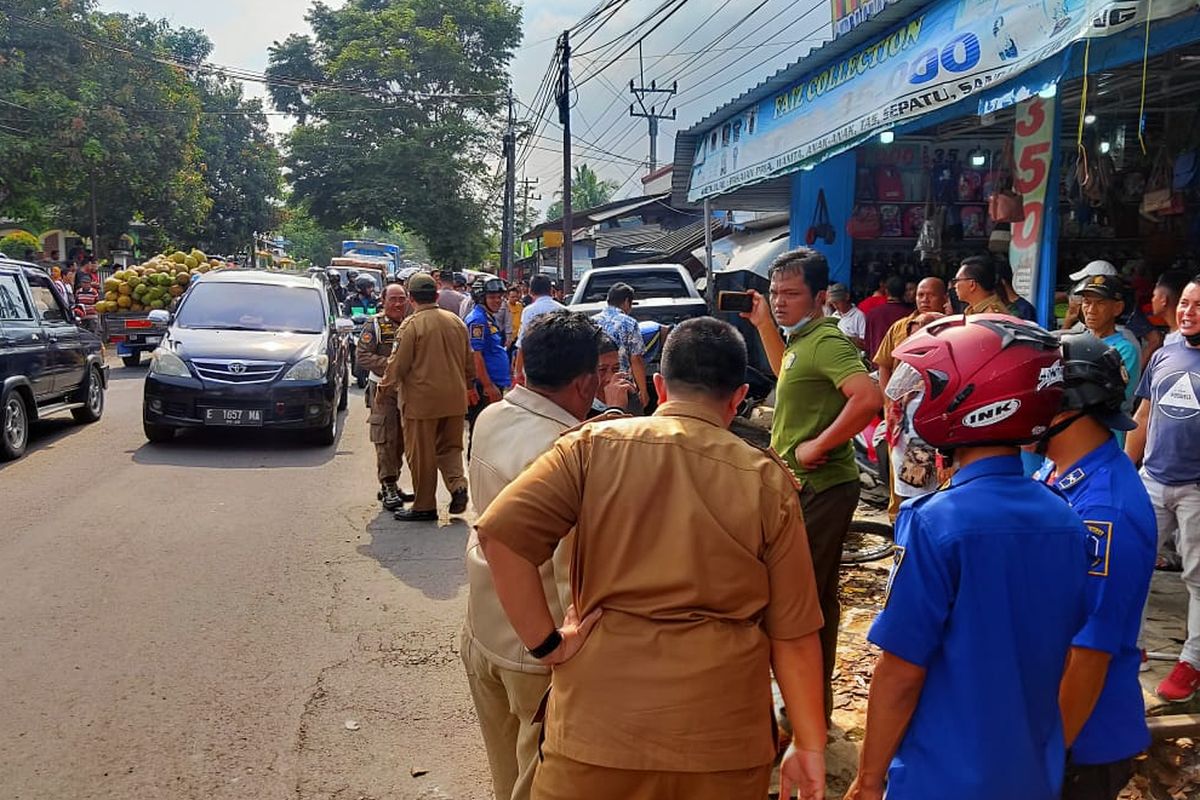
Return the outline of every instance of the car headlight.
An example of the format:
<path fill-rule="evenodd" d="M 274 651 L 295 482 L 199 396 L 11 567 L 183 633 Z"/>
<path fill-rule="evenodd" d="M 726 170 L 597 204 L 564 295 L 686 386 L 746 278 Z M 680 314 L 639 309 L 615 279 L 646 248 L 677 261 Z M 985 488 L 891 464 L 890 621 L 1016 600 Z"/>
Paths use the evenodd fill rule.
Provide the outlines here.
<path fill-rule="evenodd" d="M 329 360 L 328 356 L 323 354 L 306 358 L 293 365 L 284 376 L 283 380 L 323 380 L 328 368 Z"/>
<path fill-rule="evenodd" d="M 190 377 L 190 373 L 183 360 L 170 351 L 160 347 L 154 350 L 152 354 L 149 369 L 149 374 L 177 377 Z"/>

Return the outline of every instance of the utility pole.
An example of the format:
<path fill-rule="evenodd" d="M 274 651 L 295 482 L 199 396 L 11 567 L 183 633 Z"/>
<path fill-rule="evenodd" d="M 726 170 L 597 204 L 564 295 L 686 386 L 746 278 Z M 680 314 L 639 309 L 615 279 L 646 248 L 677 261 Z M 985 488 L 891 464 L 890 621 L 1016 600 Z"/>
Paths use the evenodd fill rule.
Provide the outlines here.
<path fill-rule="evenodd" d="M 507 126 L 504 138 L 504 151 L 506 170 L 504 190 L 501 254 L 501 272 L 510 279 L 513 264 L 515 211 L 515 124 L 512 92 L 510 87 L 507 94 Z"/>
<path fill-rule="evenodd" d="M 529 205 L 531 200 L 538 201 L 542 199 L 541 195 L 531 195 L 531 188 L 537 186 L 539 180 L 536 178 L 531 179 L 525 178 L 523 173 L 523 177 L 520 180 L 522 197 L 521 228 L 523 232 L 529 229 Z"/>
<path fill-rule="evenodd" d="M 568 295 L 571 289 L 573 274 L 573 225 L 572 202 L 572 146 L 570 118 L 571 100 L 570 57 L 570 32 L 568 28 L 560 37 L 561 63 L 557 97 L 559 117 L 563 130 L 563 216 L 562 220 L 563 240 L 560 261 L 562 273 L 562 289 L 564 296 Z"/>
<path fill-rule="evenodd" d="M 677 94 L 677 82 L 673 83 L 671 88 L 658 88 L 653 80 L 648 88 L 645 83 L 641 44 L 639 41 L 639 65 L 640 85 L 635 86 L 634 79 L 630 80 L 629 88 L 631 92 L 637 99 L 637 105 L 641 110 L 635 112 L 635 104 L 630 104 L 630 117 L 647 118 L 649 125 L 649 135 L 650 139 L 649 154 L 649 172 L 655 172 L 658 163 L 657 154 L 658 122 L 663 119 L 676 120 L 676 110 L 672 109 L 669 115 L 657 111 L 658 105 L 652 104 L 648 110 L 645 101 L 647 97 L 657 94 L 663 94 L 669 97 Z"/>

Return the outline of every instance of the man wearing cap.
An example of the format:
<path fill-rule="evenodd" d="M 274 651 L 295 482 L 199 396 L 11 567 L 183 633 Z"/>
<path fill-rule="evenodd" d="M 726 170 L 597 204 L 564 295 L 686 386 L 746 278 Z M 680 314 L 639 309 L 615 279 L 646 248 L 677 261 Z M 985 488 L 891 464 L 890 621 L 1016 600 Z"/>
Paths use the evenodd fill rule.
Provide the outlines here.
<path fill-rule="evenodd" d="M 1176 310 L 1182 342 L 1161 348 L 1151 357 L 1136 393 L 1143 400 L 1134 416 L 1139 428 L 1129 434 L 1125 453 L 1142 466 L 1141 475 L 1156 512 L 1160 545 L 1178 528 L 1178 547 L 1183 566 L 1182 579 L 1189 595 L 1187 638 L 1174 671 L 1156 688 L 1159 696 L 1174 703 L 1192 699 L 1200 685 L 1200 275 L 1185 285 Z"/>
<path fill-rule="evenodd" d="M 850 293 L 846 286 L 840 283 L 833 283 L 828 290 L 828 298 L 829 304 L 833 311 L 828 315 L 838 320 L 838 327 L 861 351 L 866 349 L 865 339 L 866 321 L 864 313 L 854 304 L 850 300 Z"/>
<path fill-rule="evenodd" d="M 453 273 L 446 271 L 439 272 L 437 306 L 454 314 L 458 315 L 466 296 L 464 292 L 457 291 L 455 287 L 457 279 L 462 273 Z"/>
<path fill-rule="evenodd" d="M 405 453 L 413 478 L 415 498 L 411 509 L 397 509 L 395 518 L 406 521 L 437 521 L 436 484 L 438 471 L 451 494 L 450 514 L 460 514 L 467 509 L 468 494 L 462 456 L 464 419 L 468 406 L 479 400 L 474 387 L 475 367 L 466 327 L 456 314 L 438 307 L 438 287 L 430 276 L 418 273 L 410 278 L 407 290 L 415 308 L 400 326 L 395 348 L 378 389 L 380 396 L 389 396 L 398 389 L 405 443 Z"/>
<path fill-rule="evenodd" d="M 1087 528 L 1090 553 L 1087 578 L 1088 620 L 1074 638 L 1059 690 L 1068 760 L 1063 791 L 1063 800 L 1114 800 L 1133 774 L 1133 760 L 1150 742 L 1138 674 L 1141 660 L 1138 636 L 1155 560 L 1157 537 L 1154 509 L 1134 466 L 1117 444 L 1112 430 L 1132 431 L 1137 426 L 1121 408 L 1128 376 L 1119 353 L 1089 333 L 1060 333 L 1062 351 L 1061 374 L 1065 387 L 1061 412 L 1053 418 L 1037 449 L 1049 459 L 1041 477 L 1061 491 Z M 1053 368 L 1046 379 L 1058 377 Z"/>
<path fill-rule="evenodd" d="M 1010 315 L 1010 310 L 996 295 L 996 275 L 994 265 L 988 256 L 972 256 L 963 260 L 955 276 L 950 282 L 956 296 L 965 306 L 963 313 L 967 315 L 982 313 L 990 313 Z"/>
<path fill-rule="evenodd" d="M 1086 278 L 1076 286 L 1074 293 L 1082 296 L 1082 314 L 1084 327 L 1103 342 L 1117 350 L 1121 357 L 1129 376 L 1128 386 L 1123 411 L 1129 414 L 1132 410 L 1134 391 L 1141 373 L 1140 349 L 1132 344 L 1117 328 L 1117 320 L 1124 309 L 1124 284 L 1119 276 L 1103 274 Z M 1124 431 L 1117 430 L 1117 435 L 1119 443 L 1124 444 Z"/>

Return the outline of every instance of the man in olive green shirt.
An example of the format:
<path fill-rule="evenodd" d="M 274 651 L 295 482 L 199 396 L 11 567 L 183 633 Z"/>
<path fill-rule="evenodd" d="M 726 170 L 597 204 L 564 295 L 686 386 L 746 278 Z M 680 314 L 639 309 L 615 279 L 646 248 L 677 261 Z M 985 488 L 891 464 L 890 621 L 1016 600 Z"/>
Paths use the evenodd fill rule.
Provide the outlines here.
<path fill-rule="evenodd" d="M 851 441 L 882 408 L 882 394 L 865 369 L 860 352 L 838 328 L 836 319 L 822 315 L 829 278 L 825 257 L 803 247 L 780 255 L 770 268 L 770 302 L 755 293 L 753 310 L 745 315 L 756 326 L 777 378 L 775 414 L 772 431 L 772 448 L 783 458 L 801 485 L 800 495 L 824 621 L 820 637 L 823 651 L 826 716 L 832 712 L 832 695 L 830 681 L 835 664 L 840 608 L 837 594 L 840 563 L 845 537 L 859 501 L 860 484 Z M 780 325 L 788 337 L 786 343 L 780 335 Z"/>

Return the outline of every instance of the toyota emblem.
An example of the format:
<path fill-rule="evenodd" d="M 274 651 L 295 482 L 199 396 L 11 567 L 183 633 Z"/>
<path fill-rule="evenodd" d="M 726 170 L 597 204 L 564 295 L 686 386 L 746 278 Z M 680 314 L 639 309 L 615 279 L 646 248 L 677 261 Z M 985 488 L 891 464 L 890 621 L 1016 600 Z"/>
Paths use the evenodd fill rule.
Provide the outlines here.
<path fill-rule="evenodd" d="M 246 365 L 239 361 L 234 361 L 229 364 L 228 369 L 230 373 L 237 375 L 243 374 L 246 370 Z"/>

